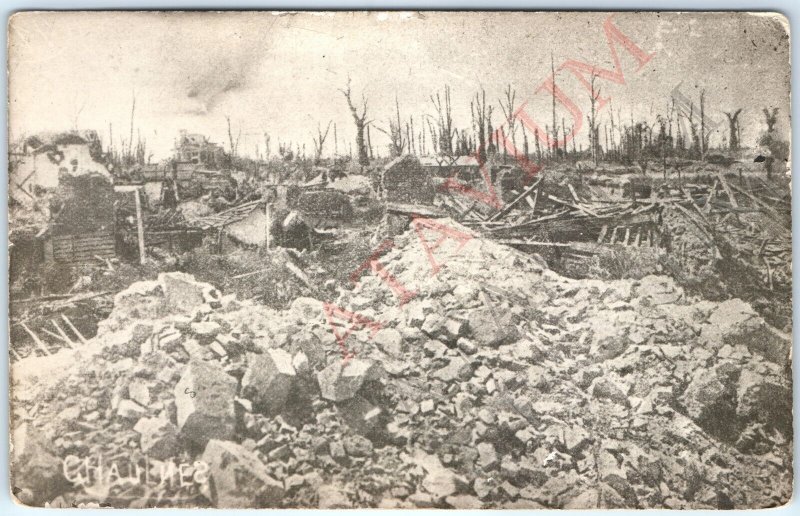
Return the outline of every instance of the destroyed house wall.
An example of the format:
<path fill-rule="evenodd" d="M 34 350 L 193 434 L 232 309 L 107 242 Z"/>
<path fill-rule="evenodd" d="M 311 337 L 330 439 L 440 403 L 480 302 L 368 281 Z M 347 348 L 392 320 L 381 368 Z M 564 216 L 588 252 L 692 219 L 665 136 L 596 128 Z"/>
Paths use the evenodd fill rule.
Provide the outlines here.
<path fill-rule="evenodd" d="M 113 185 L 106 177 L 92 173 L 73 176 L 61 173 L 56 210 L 53 210 L 49 238 L 45 245 L 45 261 L 74 265 L 94 262 L 99 258 L 103 259 L 115 257 L 115 214 Z"/>
<path fill-rule="evenodd" d="M 51 145 L 41 146 L 30 153 L 23 156 L 13 167 L 10 171 L 9 196 L 16 201 L 25 204 L 34 202 L 40 189 L 55 189 L 59 187 L 60 175 L 64 173 L 75 175 L 91 173 L 105 177 L 110 180 L 111 176 L 106 167 L 92 156 L 92 151 L 88 144 L 71 143 L 63 145 Z"/>
<path fill-rule="evenodd" d="M 409 155 L 399 157 L 387 164 L 383 171 L 381 180 L 385 199 L 390 203 L 409 204 L 432 205 L 435 197 L 435 190 L 429 172 L 424 169 L 417 158 Z"/>
<path fill-rule="evenodd" d="M 302 214 L 304 219 L 314 227 L 328 227 L 337 225 L 350 220 L 353 214 L 353 209 L 348 196 L 338 191 L 326 190 L 320 190 L 318 191 L 312 191 L 302 192 L 297 199 L 296 204 L 296 209 Z"/>
<path fill-rule="evenodd" d="M 81 235 L 98 231 L 113 231 L 114 223 L 114 195 L 113 186 L 106 178 L 93 174 L 74 176 L 62 174 L 59 187 L 59 199 L 61 206 L 51 222 L 51 233 L 56 234 L 66 234 Z"/>

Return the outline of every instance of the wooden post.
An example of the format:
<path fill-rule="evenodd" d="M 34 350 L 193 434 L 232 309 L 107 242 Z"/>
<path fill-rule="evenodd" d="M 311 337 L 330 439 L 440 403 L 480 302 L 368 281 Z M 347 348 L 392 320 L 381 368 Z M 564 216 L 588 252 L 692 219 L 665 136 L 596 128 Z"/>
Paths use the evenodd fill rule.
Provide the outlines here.
<path fill-rule="evenodd" d="M 45 354 L 45 356 L 49 356 L 52 354 L 38 336 L 23 322 L 21 325 L 25 331 L 29 334 L 36 344 Z"/>
<path fill-rule="evenodd" d="M 63 339 L 70 347 L 74 349 L 75 347 L 74 343 L 69 338 L 64 331 L 58 324 L 54 319 L 51 322 Z"/>
<path fill-rule="evenodd" d="M 137 224 L 137 232 L 140 260 L 140 264 L 144 265 L 146 261 L 144 237 L 144 231 L 140 198 L 139 187 L 134 191 L 135 195 L 135 201 Z"/>
<path fill-rule="evenodd" d="M 84 337 L 78 330 L 66 315 L 62 313 L 61 316 L 64 321 L 71 330 L 73 331 L 83 344 L 88 344 L 87 340 Z"/>

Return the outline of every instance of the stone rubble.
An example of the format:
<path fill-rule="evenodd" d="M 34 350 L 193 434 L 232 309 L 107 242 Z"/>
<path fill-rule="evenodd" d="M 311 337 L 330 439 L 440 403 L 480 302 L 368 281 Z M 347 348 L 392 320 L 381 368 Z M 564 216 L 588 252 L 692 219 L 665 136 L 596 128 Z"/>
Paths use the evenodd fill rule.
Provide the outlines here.
<path fill-rule="evenodd" d="M 381 323 L 381 331 L 355 330 L 345 342 L 352 357 L 344 359 L 318 299 L 298 298 L 285 312 L 222 295 L 213 287 L 180 273 L 161 274 L 157 281 L 136 283 L 116 296 L 114 309 L 94 340 L 103 345 L 56 385 L 44 390 L 41 401 L 20 402 L 23 433 L 42 437 L 37 454 L 15 449 L 14 482 L 20 499 L 64 497 L 79 503 L 98 495 L 83 488 L 51 482 L 41 461 L 57 464 L 67 455 L 116 454 L 131 447 L 160 461 L 182 458 L 208 464 L 208 483 L 176 487 L 158 497 L 218 507 L 571 508 L 690 508 L 773 507 L 788 502 L 792 488 L 791 378 L 786 366 L 791 343 L 739 299 L 716 303 L 689 297 L 669 277 L 649 276 L 639 280 L 571 280 L 546 269 L 540 260 L 475 236 L 458 250 L 444 244 L 434 253 L 442 268 L 435 274 L 417 233 L 402 234 L 381 261 L 397 281 L 418 293 L 403 306 L 379 276 L 366 274 L 351 291 L 342 290 L 333 304 Z M 151 493 L 136 503 L 148 507 L 157 497 Z"/>

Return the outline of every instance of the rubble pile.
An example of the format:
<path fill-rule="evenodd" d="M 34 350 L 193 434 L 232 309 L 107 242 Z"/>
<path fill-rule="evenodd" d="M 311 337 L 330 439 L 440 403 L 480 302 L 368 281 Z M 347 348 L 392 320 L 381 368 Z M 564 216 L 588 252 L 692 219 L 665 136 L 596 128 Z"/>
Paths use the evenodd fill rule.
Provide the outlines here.
<path fill-rule="evenodd" d="M 369 271 L 332 301 L 298 297 L 285 311 L 235 299 L 182 273 L 162 274 L 157 281 L 136 283 L 116 296 L 114 309 L 94 340 L 101 351 L 89 352 L 67 377 L 35 396 L 14 404 L 15 439 L 13 480 L 16 497 L 29 503 L 71 504 L 130 500 L 130 506 L 177 505 L 232 507 L 677 508 L 771 507 L 786 503 L 792 494 L 791 385 L 786 365 L 791 341 L 765 323 L 748 304 L 736 299 L 718 303 L 690 298 L 668 277 L 650 276 L 638 281 L 569 280 L 547 269 L 538 258 L 480 238 L 452 221 L 440 221 L 466 237 L 433 243 L 413 229 L 398 237 L 390 251 L 379 259 L 395 283 Z M 147 458 L 154 471 L 175 460 L 188 482 L 151 485 L 135 481 L 64 483 L 61 470 L 67 456 L 97 456 Z M 29 392 L 31 378 L 13 377 L 13 392 Z M 327 317 L 326 305 L 357 316 L 349 320 Z"/>

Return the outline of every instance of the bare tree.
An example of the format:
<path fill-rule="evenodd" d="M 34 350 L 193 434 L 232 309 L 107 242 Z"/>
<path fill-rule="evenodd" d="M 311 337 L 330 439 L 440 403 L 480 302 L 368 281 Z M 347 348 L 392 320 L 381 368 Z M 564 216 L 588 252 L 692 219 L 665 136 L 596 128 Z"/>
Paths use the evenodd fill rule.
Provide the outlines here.
<path fill-rule="evenodd" d="M 359 114 L 357 109 L 352 100 L 351 87 L 351 81 L 349 76 L 346 90 L 339 89 L 346 99 L 357 129 L 357 135 L 356 140 L 359 164 L 365 166 L 369 166 L 369 159 L 365 139 L 365 127 L 371 122 L 366 120 L 368 106 L 366 98 L 362 93 L 362 104 L 361 113 Z"/>
<path fill-rule="evenodd" d="M 414 127 L 413 116 L 410 116 L 410 131 L 409 136 L 408 143 L 410 147 L 410 152 L 415 155 L 418 154 L 419 149 L 417 149 L 415 135 Z"/>
<path fill-rule="evenodd" d="M 477 134 L 478 142 L 478 160 L 481 166 L 486 162 L 487 153 L 486 142 L 486 136 L 485 131 L 487 120 L 486 99 L 485 91 L 482 87 L 480 94 L 476 93 L 474 101 L 471 101 L 471 110 L 474 129 Z"/>
<path fill-rule="evenodd" d="M 590 152 L 596 168 L 598 164 L 598 149 L 599 145 L 598 141 L 599 131 L 596 118 L 596 103 L 600 93 L 600 89 L 595 90 L 595 81 L 597 77 L 596 71 L 592 70 L 590 86 L 590 100 L 591 106 L 590 115 L 587 115 L 587 119 L 589 123 L 589 132 Z"/>
<path fill-rule="evenodd" d="M 315 151 L 315 164 L 320 163 L 322 155 L 324 144 L 329 132 L 332 122 L 330 120 L 324 133 L 321 131 L 321 127 L 319 124 L 317 129 L 318 137 L 313 138 L 314 145 Z"/>
<path fill-rule="evenodd" d="M 439 154 L 439 139 L 435 128 L 429 119 L 427 119 L 427 124 L 429 129 L 433 151 L 434 154 Z"/>
<path fill-rule="evenodd" d="M 739 131 L 739 123 L 738 118 L 743 108 L 741 108 L 732 113 L 726 112 L 725 113 L 729 123 L 729 148 L 732 152 L 739 149 L 739 141 L 738 137 Z"/>
<path fill-rule="evenodd" d="M 523 138 L 523 154 L 526 160 L 529 156 L 529 144 L 524 124 L 522 124 L 521 127 Z"/>
<path fill-rule="evenodd" d="M 765 117 L 765 121 L 767 125 L 767 132 L 771 134 L 774 130 L 774 127 L 777 121 L 778 107 L 771 109 L 771 111 L 767 108 L 763 108 L 763 113 Z"/>
<path fill-rule="evenodd" d="M 396 157 L 402 155 L 406 145 L 408 142 L 408 135 L 404 139 L 402 125 L 399 110 L 399 103 L 396 96 L 396 120 L 389 120 L 389 131 L 379 127 L 375 127 L 390 138 L 390 153 L 392 157 Z"/>
<path fill-rule="evenodd" d="M 431 95 L 431 101 L 437 112 L 439 132 L 439 152 L 443 154 L 453 155 L 452 142 L 455 132 L 453 128 L 452 113 L 450 95 L 450 87 L 445 85 L 444 98 L 443 101 L 438 91 L 435 96 Z"/>
<path fill-rule="evenodd" d="M 708 135 L 705 130 L 705 114 L 704 110 L 705 98 L 705 89 L 702 89 L 700 93 L 700 137 L 700 159 L 704 161 L 707 152 L 708 142 Z"/>
<path fill-rule="evenodd" d="M 555 82 L 556 78 L 555 73 L 553 55 L 551 51 L 551 59 L 552 95 L 552 121 L 553 137 L 552 152 L 553 158 L 557 159 L 558 155 L 558 126 L 556 117 Z"/>
<path fill-rule="evenodd" d="M 228 132 L 231 151 L 231 158 L 236 157 L 239 141 L 241 134 L 241 128 L 240 128 L 235 141 L 232 134 L 230 116 L 226 115 L 227 126 Z"/>
<path fill-rule="evenodd" d="M 515 136 L 516 131 L 515 102 L 516 92 L 512 88 L 511 84 L 508 84 L 505 93 L 505 105 L 503 100 L 498 100 L 506 120 L 508 131 L 510 134 L 515 155 L 517 154 L 517 150 Z M 506 146 L 503 144 L 503 151 L 505 157 L 507 154 Z"/>

